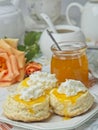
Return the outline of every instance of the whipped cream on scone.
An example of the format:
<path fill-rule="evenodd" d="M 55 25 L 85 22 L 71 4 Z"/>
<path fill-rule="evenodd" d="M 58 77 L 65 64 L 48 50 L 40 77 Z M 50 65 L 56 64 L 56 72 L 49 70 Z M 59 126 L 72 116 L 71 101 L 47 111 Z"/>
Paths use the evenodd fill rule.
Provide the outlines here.
<path fill-rule="evenodd" d="M 84 84 L 79 81 L 70 79 L 66 80 L 65 82 L 61 83 L 61 84 L 58 88 L 54 88 L 50 93 L 50 103 L 53 108 L 54 112 L 59 115 L 63 116 L 72 117 L 79 115 L 86 112 L 87 111 L 92 107 L 94 101 L 94 97 L 92 96 L 88 90 L 84 85 Z"/>
<path fill-rule="evenodd" d="M 51 74 L 46 72 L 42 72 L 38 71 L 39 72 L 36 72 L 29 76 L 29 79 L 27 80 L 27 84 L 29 87 L 24 88 L 26 89 L 21 89 L 21 91 L 19 93 L 21 94 L 20 98 L 26 100 L 30 100 L 31 98 L 35 99 L 45 94 L 45 90 L 49 90 L 55 87 L 56 87 L 57 79 L 56 79 L 54 74 Z"/>
<path fill-rule="evenodd" d="M 37 71 L 32 74 L 27 78 L 20 83 L 17 89 L 19 89 L 19 91 L 22 89 L 26 89 L 27 87 L 38 86 L 39 86 L 40 83 L 40 85 L 43 90 L 55 88 L 53 87 L 57 86 L 57 80 L 55 76 L 55 74 L 51 74 L 46 72 Z"/>
<path fill-rule="evenodd" d="M 61 84 L 58 89 L 58 92 L 62 94 L 66 94 L 66 96 L 74 96 L 78 94 L 76 93 L 83 92 L 87 91 L 87 89 L 84 84 L 80 81 L 73 80 L 69 79 L 70 80 L 66 80 L 66 82 L 61 83 Z"/>

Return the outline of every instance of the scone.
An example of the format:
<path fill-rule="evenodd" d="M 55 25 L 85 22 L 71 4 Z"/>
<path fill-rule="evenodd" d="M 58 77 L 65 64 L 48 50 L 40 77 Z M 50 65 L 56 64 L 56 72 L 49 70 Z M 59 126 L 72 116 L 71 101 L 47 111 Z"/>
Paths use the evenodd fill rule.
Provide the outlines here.
<path fill-rule="evenodd" d="M 37 72 L 39 71 L 35 72 L 31 75 L 30 74 L 29 78 L 25 79 L 20 83 L 16 92 L 15 93 L 8 96 L 3 106 L 3 112 L 5 116 L 12 120 L 28 122 L 37 121 L 41 121 L 48 118 L 51 114 L 49 99 L 49 91 L 53 88 L 51 87 L 55 87 L 57 81 L 54 75 L 53 74 L 49 74 L 45 72 Z"/>
<path fill-rule="evenodd" d="M 71 81 L 70 79 L 65 82 L 61 83 L 62 84 L 58 87 L 60 88 L 54 88 L 50 93 L 50 103 L 53 108 L 54 112 L 57 114 L 62 116 L 73 117 L 81 114 L 84 113 L 90 109 L 93 104 L 94 100 L 93 96 L 90 94 L 88 90 L 80 81 L 72 80 Z"/>
<path fill-rule="evenodd" d="M 45 97 L 45 95 L 38 98 L 34 100 L 26 101 L 22 99 L 21 99 L 19 95 L 14 95 L 16 96 L 9 95 L 7 99 L 4 104 L 3 108 L 3 112 L 6 117 L 12 120 L 27 122 L 38 121 L 40 121 L 48 118 L 51 114 L 49 106 L 49 96 L 46 95 Z"/>

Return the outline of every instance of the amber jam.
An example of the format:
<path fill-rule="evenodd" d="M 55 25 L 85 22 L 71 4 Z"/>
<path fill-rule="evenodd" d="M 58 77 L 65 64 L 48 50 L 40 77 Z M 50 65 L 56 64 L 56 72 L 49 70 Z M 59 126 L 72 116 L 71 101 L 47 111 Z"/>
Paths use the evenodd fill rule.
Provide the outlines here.
<path fill-rule="evenodd" d="M 87 57 L 86 52 L 87 47 L 85 43 L 79 42 L 62 42 L 64 43 L 59 43 L 59 45 L 61 49 L 61 51 L 58 50 L 56 46 L 57 45 L 52 45 L 51 49 L 53 53 L 51 61 L 51 73 L 52 73 L 56 74 L 56 78 L 57 78 L 59 83 L 60 83 L 66 80 L 67 79 L 72 79 L 79 80 L 85 84 L 87 87 L 88 83 L 88 61 Z"/>

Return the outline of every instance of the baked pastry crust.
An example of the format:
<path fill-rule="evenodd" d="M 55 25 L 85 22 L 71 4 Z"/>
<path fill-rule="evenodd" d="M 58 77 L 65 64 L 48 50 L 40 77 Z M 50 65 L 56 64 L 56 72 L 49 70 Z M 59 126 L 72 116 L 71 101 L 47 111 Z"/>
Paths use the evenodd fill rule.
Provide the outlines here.
<path fill-rule="evenodd" d="M 24 103 L 19 101 L 19 102 L 12 97 L 14 96 L 9 95 L 3 106 L 3 112 L 6 117 L 12 120 L 27 122 L 40 121 L 41 121 L 48 118 L 48 116 L 49 118 L 51 114 L 49 106 L 49 97 L 47 94 L 44 98 L 43 96 L 43 100 L 38 102 L 38 101 L 35 103 L 29 103 L 27 100 L 28 104 L 28 106 L 25 101 Z"/>
<path fill-rule="evenodd" d="M 53 89 L 50 93 L 50 103 L 53 108 L 54 112 L 59 115 L 62 116 L 72 117 L 77 116 L 84 113 L 90 109 L 93 104 L 94 100 L 94 98 L 88 91 L 81 93 L 79 94 L 81 95 L 76 96 L 79 98 L 74 98 L 73 102 L 72 99 L 73 98 L 66 98 L 63 100 L 62 101 L 62 97 L 61 95 L 63 94 L 59 94 L 57 91 L 57 89 Z"/>

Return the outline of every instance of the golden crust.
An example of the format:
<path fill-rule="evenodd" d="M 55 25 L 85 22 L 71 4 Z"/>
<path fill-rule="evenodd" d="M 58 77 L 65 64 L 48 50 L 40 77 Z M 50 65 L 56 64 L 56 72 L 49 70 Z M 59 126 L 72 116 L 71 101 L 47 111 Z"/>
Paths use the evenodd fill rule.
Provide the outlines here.
<path fill-rule="evenodd" d="M 50 112 L 49 103 L 49 96 L 46 96 L 44 101 L 39 103 L 34 103 L 36 104 L 30 105 L 30 106 L 16 101 L 12 96 L 8 96 L 8 97 L 3 106 L 3 112 L 6 117 L 12 120 L 27 122 L 40 121 L 47 119 L 51 114 Z"/>
<path fill-rule="evenodd" d="M 70 100 L 66 100 L 66 98 L 63 103 L 59 98 L 58 100 L 58 97 L 53 93 L 54 91 L 53 89 L 50 94 L 50 103 L 53 108 L 54 112 L 59 115 L 62 116 L 72 117 L 82 114 L 90 109 L 93 104 L 94 100 L 93 96 L 87 91 L 77 98 L 77 99 L 74 103 Z"/>

